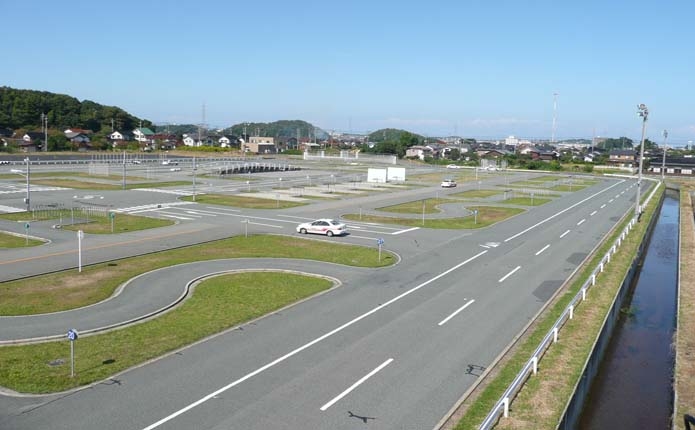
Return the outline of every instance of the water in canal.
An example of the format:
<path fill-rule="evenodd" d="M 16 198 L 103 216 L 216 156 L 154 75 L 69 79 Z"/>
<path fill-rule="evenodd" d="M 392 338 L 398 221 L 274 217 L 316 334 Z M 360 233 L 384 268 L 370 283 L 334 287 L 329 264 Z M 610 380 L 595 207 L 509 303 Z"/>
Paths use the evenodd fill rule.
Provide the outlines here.
<path fill-rule="evenodd" d="M 631 296 L 627 298 L 618 323 L 586 402 L 578 428 L 583 430 L 598 429 L 669 429 L 672 411 L 672 376 L 674 361 L 671 345 L 675 324 L 676 312 L 679 218 L 679 204 L 677 192 L 668 191 L 665 198 L 646 252 L 644 263 Z"/>

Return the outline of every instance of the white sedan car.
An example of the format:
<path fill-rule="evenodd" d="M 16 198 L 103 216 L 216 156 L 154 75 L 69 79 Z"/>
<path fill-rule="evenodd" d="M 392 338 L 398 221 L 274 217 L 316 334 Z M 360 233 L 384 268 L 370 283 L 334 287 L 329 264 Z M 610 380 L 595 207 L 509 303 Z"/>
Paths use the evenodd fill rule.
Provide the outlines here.
<path fill-rule="evenodd" d="M 314 221 L 300 224 L 296 227 L 296 231 L 302 234 L 312 233 L 319 234 L 323 234 L 327 236 L 342 235 L 347 234 L 346 225 L 338 221 L 331 219 L 319 219 Z"/>

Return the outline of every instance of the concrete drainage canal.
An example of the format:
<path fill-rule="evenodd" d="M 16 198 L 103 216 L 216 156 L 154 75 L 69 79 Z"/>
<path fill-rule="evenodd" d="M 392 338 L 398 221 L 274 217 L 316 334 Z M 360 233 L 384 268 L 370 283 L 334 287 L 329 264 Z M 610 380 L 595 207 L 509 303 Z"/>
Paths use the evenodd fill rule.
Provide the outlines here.
<path fill-rule="evenodd" d="M 673 404 L 672 379 L 674 360 L 671 344 L 675 328 L 677 302 L 679 223 L 679 202 L 677 192 L 668 190 L 666 194 L 647 248 L 642 267 L 621 307 L 620 316 L 584 404 L 577 428 L 582 430 L 597 429 L 665 429 L 670 427 Z"/>

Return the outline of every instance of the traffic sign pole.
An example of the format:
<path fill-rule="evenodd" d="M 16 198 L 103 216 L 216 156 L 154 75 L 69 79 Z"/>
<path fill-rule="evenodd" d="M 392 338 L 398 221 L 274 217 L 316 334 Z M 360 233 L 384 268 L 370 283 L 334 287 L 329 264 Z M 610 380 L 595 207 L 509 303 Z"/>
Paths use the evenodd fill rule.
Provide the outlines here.
<path fill-rule="evenodd" d="M 29 223 L 25 223 L 25 245 L 28 246 L 28 240 L 30 224 Z"/>
<path fill-rule="evenodd" d="M 67 337 L 70 342 L 71 350 L 71 378 L 74 377 L 74 343 L 77 339 L 79 335 L 76 329 L 70 329 L 67 333 Z"/>

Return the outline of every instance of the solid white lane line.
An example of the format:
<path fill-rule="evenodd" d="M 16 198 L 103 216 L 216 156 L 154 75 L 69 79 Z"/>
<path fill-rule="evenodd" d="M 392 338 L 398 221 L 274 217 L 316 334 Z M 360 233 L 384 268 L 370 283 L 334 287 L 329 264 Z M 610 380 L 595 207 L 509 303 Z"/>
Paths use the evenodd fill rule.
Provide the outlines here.
<path fill-rule="evenodd" d="M 578 226 L 582 224 L 587 220 L 585 219 L 583 219 L 577 223 L 577 227 Z"/>
<path fill-rule="evenodd" d="M 320 409 L 321 411 L 325 411 L 338 401 L 348 394 L 371 377 L 388 365 L 395 359 L 390 358 L 356 382 L 351 386 L 336 397 L 327 403 L 323 405 Z"/>
<path fill-rule="evenodd" d="M 456 265 L 449 269 L 409 290 L 357 317 L 313 340 L 278 358 L 213 392 L 179 410 L 144 428 L 143 430 L 152 430 L 173 419 L 251 378 L 280 363 L 322 341 L 336 334 L 369 316 L 439 279 L 454 271 L 488 252 L 489 251 L 485 250 Z"/>
<path fill-rule="evenodd" d="M 194 216 L 198 216 L 202 217 L 203 216 L 210 216 L 215 217 L 218 215 L 209 212 L 199 211 L 183 211 L 186 213 Z"/>
<path fill-rule="evenodd" d="M 415 228 L 405 229 L 407 230 L 402 230 L 390 233 L 393 235 L 396 235 L 412 231 L 420 229 L 420 227 L 413 227 Z"/>
<path fill-rule="evenodd" d="M 597 212 L 596 210 L 592 212 L 591 211 L 590 216 L 594 216 Z"/>
<path fill-rule="evenodd" d="M 571 232 L 569 231 L 571 230 L 567 230 L 562 234 L 561 233 L 560 238 L 562 238 Z"/>
<path fill-rule="evenodd" d="M 206 206 L 207 209 L 210 209 L 222 211 L 240 212 L 242 211 L 238 209 L 222 208 L 216 207 L 212 207 Z"/>
<path fill-rule="evenodd" d="M 618 185 L 622 184 L 625 181 L 623 180 L 612 185 L 607 188 L 592 195 L 568 207 L 545 219 L 510 237 L 504 240 L 505 243 L 516 238 L 527 232 L 564 213 L 585 202 L 605 192 Z"/>
<path fill-rule="evenodd" d="M 263 226 L 275 228 L 285 228 L 282 226 L 274 225 L 270 224 L 258 223 L 250 221 L 247 223 L 249 224 Z"/>
<path fill-rule="evenodd" d="M 604 204 L 600 206 L 600 209 L 602 209 L 606 207 L 606 204 Z"/>
<path fill-rule="evenodd" d="M 521 266 L 517 266 L 517 267 L 500 279 L 499 280 L 498 282 L 500 283 L 504 282 L 507 278 L 513 274 L 521 268 Z"/>
<path fill-rule="evenodd" d="M 546 246 L 541 249 L 537 252 L 534 254 L 537 256 L 544 252 L 545 250 L 549 248 L 550 244 L 547 244 Z"/>
<path fill-rule="evenodd" d="M 452 318 L 462 311 L 470 305 L 476 301 L 474 300 L 470 300 L 472 301 L 468 302 L 455 311 L 450 315 L 440 322 L 439 321 L 438 326 L 442 326 Z"/>

